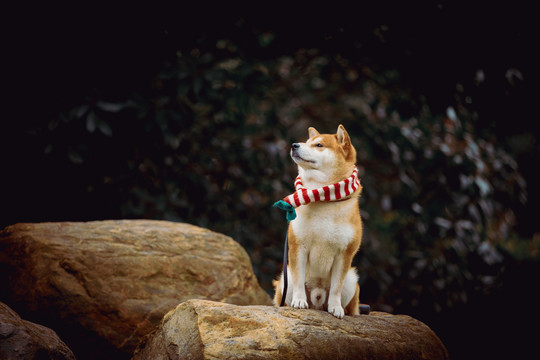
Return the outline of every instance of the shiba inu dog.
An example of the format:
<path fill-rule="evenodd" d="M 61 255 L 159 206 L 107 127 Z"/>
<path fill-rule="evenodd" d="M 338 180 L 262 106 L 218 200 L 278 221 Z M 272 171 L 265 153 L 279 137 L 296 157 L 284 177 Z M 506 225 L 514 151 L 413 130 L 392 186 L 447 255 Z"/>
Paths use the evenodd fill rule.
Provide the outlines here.
<path fill-rule="evenodd" d="M 336 134 L 320 134 L 315 128 L 308 128 L 309 138 L 305 143 L 293 143 L 290 155 L 298 167 L 299 175 L 295 182 L 297 191 L 282 200 L 296 209 L 296 218 L 289 223 L 288 233 L 289 249 L 288 283 L 285 303 L 294 308 L 307 308 L 324 309 L 339 319 L 346 315 L 358 315 L 359 295 L 358 277 L 355 269 L 351 267 L 352 259 L 360 246 L 362 237 L 362 225 L 358 203 L 358 199 L 362 190 L 357 174 L 356 163 L 356 152 L 344 127 L 340 124 Z M 275 290 L 274 303 L 279 306 L 283 295 L 284 281 L 282 277 L 274 282 Z"/>

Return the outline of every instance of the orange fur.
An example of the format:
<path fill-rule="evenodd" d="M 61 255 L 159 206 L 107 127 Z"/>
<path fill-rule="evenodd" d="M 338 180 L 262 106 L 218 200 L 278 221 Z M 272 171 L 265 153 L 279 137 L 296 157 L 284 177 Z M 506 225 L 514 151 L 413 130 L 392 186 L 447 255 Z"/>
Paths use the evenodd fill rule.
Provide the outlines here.
<path fill-rule="evenodd" d="M 356 288 L 355 293 L 353 297 L 349 303 L 345 308 L 345 314 L 348 315 L 352 316 L 356 315 L 360 315 L 359 307 L 360 305 L 359 298 L 360 288 L 358 284 L 356 284 Z"/>

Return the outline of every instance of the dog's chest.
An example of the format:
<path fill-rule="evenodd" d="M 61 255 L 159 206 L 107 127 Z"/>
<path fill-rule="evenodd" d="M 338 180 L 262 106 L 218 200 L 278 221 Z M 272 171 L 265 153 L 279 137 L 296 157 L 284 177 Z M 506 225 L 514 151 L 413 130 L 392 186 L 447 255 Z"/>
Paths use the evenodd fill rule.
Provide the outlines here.
<path fill-rule="evenodd" d="M 350 212 L 352 210 L 350 205 L 354 205 L 354 201 L 349 204 L 340 204 L 337 206 L 331 206 L 336 204 L 330 204 L 326 203 L 322 204 L 310 204 L 304 208 L 297 209 L 298 217 L 291 222 L 292 229 L 295 235 L 306 248 L 327 248 L 336 251 L 344 250 L 354 237 L 355 233 L 355 227 L 350 222 L 351 217 Z"/>

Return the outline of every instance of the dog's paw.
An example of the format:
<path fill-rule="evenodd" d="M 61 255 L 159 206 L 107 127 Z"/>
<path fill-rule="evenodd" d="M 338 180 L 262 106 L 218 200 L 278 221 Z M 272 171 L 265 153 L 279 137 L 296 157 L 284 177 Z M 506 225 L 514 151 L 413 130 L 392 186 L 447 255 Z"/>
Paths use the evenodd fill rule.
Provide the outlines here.
<path fill-rule="evenodd" d="M 328 308 L 328 312 L 337 318 L 342 319 L 344 316 L 344 310 L 342 306 L 341 305 L 338 305 L 334 306 L 329 306 Z"/>
<path fill-rule="evenodd" d="M 291 305 L 291 307 L 298 309 L 306 309 L 308 308 L 308 304 L 306 300 L 307 299 L 293 299 Z"/>

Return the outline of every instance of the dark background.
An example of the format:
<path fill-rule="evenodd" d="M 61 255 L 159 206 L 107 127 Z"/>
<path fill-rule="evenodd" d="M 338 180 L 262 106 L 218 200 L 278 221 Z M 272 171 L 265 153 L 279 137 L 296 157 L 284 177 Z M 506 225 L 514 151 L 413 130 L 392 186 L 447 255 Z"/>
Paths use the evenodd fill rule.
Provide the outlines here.
<path fill-rule="evenodd" d="M 228 234 L 243 245 L 249 253 L 261 285 L 271 293 L 271 280 L 280 272 L 285 217 L 270 205 L 291 192 L 296 169 L 288 157 L 289 143 L 306 139 L 308 125 L 322 132 L 334 132 L 341 122 L 347 128 L 358 151 L 364 192 L 360 203 L 365 229 L 363 245 L 355 261 L 361 275 L 362 299 L 375 309 L 411 315 L 427 323 L 441 337 L 453 359 L 519 357 L 533 348 L 534 322 L 537 318 L 540 233 L 537 208 L 540 157 L 537 102 L 538 66 L 538 26 L 525 2 L 474 5 L 464 1 L 440 2 L 424 1 L 413 4 L 376 3 L 353 9 L 277 9 L 263 3 L 258 9 L 128 7 L 122 8 L 96 7 L 8 9 L 3 27 L 4 101 L 1 129 L 1 227 L 17 222 L 82 221 L 116 218 L 149 218 L 188 222 Z"/>

